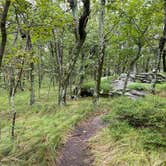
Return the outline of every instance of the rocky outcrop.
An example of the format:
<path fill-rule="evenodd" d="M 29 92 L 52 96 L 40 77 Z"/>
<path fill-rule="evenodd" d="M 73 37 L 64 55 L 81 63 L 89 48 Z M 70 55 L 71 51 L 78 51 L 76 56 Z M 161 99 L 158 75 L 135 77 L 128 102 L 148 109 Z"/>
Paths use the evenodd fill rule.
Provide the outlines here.
<path fill-rule="evenodd" d="M 121 96 L 122 94 L 123 89 L 124 85 L 127 75 L 127 74 L 124 73 L 120 75 L 119 79 L 111 82 L 111 84 L 113 88 L 114 89 L 110 91 L 109 94 L 112 98 L 113 97 Z M 141 90 L 136 90 L 126 89 L 125 97 L 126 96 L 127 96 L 133 99 L 137 99 L 139 97 L 144 97 L 146 94 L 147 93 Z M 128 81 L 128 85 L 129 85 L 135 82 L 136 79 L 140 79 L 139 78 L 138 74 L 137 76 L 132 74 L 131 74 Z M 144 78 L 145 81 L 145 77 L 140 77 L 140 78 Z"/>
<path fill-rule="evenodd" d="M 152 79 L 153 79 L 154 75 L 153 73 L 139 73 L 141 74 L 136 74 L 135 76 L 135 80 L 137 80 L 143 83 L 151 83 Z M 161 83 L 166 81 L 166 76 L 163 75 L 159 73 L 157 75 L 157 83 Z"/>

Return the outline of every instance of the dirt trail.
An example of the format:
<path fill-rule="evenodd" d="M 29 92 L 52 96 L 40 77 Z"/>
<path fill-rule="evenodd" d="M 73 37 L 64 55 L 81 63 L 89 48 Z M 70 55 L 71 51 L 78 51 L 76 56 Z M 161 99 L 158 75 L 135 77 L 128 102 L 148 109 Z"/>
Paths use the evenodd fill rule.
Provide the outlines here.
<path fill-rule="evenodd" d="M 102 122 L 100 114 L 96 116 L 92 117 L 85 121 L 81 122 L 71 134 L 71 135 L 68 140 L 64 145 L 59 154 L 58 160 L 56 164 L 56 166 L 91 166 L 93 161 L 93 156 L 90 151 L 88 144 L 88 140 L 93 136 L 95 135 L 97 131 L 104 127 L 104 123 Z"/>

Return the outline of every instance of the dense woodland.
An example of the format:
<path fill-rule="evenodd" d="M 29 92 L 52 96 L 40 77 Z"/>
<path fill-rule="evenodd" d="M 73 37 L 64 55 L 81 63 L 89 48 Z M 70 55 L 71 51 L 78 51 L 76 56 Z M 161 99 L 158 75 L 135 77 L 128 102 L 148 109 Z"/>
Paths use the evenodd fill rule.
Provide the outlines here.
<path fill-rule="evenodd" d="M 44 166 L 50 165 L 65 166 L 166 166 L 166 45 L 166 0 L 0 0 L 0 7 L 0 131 L 0 166 L 21 166 L 25 165 Z"/>

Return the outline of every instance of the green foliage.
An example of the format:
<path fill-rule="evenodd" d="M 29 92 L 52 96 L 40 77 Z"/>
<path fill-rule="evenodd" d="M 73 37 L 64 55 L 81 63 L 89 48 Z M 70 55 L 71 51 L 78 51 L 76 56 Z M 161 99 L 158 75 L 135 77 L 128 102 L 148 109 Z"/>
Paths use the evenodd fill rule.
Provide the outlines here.
<path fill-rule="evenodd" d="M 136 101 L 126 98 L 128 97 L 122 97 L 109 101 L 109 113 L 102 118 L 108 123 L 107 127 L 97 134 L 90 142 L 93 153 L 95 157 L 95 160 L 93 165 L 98 166 L 104 165 L 109 166 L 146 166 L 151 165 L 164 166 L 166 163 L 166 139 L 165 135 L 166 127 L 166 103 L 165 99 L 159 97 L 153 96 L 149 96 L 147 97 Z"/>
<path fill-rule="evenodd" d="M 165 91 L 166 93 L 166 83 L 161 83 L 163 84 L 157 84 L 157 90 L 160 91 Z"/>
<path fill-rule="evenodd" d="M 142 83 L 134 82 L 136 83 L 129 84 L 128 87 L 129 89 L 136 90 L 140 90 L 149 91 L 150 89 L 150 87 L 151 85 L 147 83 Z M 157 92 L 165 92 L 166 90 L 166 83 L 162 83 L 160 84 L 156 84 L 156 88 Z"/>
<path fill-rule="evenodd" d="M 149 96 L 144 99 L 140 99 L 136 101 L 131 100 L 126 98 L 120 98 L 114 101 L 113 102 L 113 108 L 111 113 L 105 117 L 105 120 L 110 123 L 110 130 L 112 134 L 116 139 L 123 138 L 126 134 L 130 134 L 131 130 L 136 130 L 139 134 L 140 135 L 140 139 L 143 143 L 143 145 L 147 148 L 154 148 L 161 147 L 165 148 L 166 146 L 165 130 L 166 130 L 166 100 L 159 97 L 151 96 Z"/>
<path fill-rule="evenodd" d="M 111 89 L 111 83 L 112 77 L 103 77 L 101 80 L 100 90 L 104 92 L 102 93 L 109 93 L 109 92 Z M 92 88 L 93 90 L 95 86 L 95 81 L 91 81 L 83 83 L 82 88 L 88 89 Z"/>
<path fill-rule="evenodd" d="M 112 131 L 108 128 L 104 129 L 99 133 L 92 139 L 91 140 L 91 145 L 92 151 L 95 157 L 94 165 L 96 166 L 100 166 L 104 164 L 104 165 L 109 166 L 147 166 L 151 165 L 164 166 L 166 162 L 166 152 L 158 148 L 158 150 L 151 150 L 147 151 L 142 145 L 142 142 L 140 138 L 140 134 L 134 130 L 133 130 L 125 125 L 125 130 L 122 131 L 127 132 L 126 134 L 124 133 L 120 133 L 124 135 L 121 139 L 115 140 L 115 139 L 112 135 Z M 118 128 L 123 128 L 123 125 Z"/>
<path fill-rule="evenodd" d="M 146 91 L 150 89 L 150 84 L 144 83 L 136 83 L 138 82 L 130 84 L 128 86 L 129 89 L 136 90 L 145 90 Z"/>

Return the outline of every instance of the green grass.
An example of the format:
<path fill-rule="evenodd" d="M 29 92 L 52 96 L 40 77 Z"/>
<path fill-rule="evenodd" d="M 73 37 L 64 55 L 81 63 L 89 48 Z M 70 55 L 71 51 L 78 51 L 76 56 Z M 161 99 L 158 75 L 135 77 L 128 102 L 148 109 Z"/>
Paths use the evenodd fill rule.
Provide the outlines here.
<path fill-rule="evenodd" d="M 149 91 L 150 89 L 150 84 L 146 83 L 142 83 L 134 82 L 136 83 L 129 84 L 128 87 L 129 89 L 136 90 L 140 90 Z M 157 92 L 166 91 L 166 83 L 160 83 L 162 84 L 157 84 L 156 87 Z"/>
<path fill-rule="evenodd" d="M 105 78 L 105 77 L 101 79 L 101 82 L 100 89 L 103 90 L 103 93 L 108 93 L 111 89 L 111 83 L 112 77 L 109 77 Z M 95 86 L 95 82 L 93 81 L 89 81 L 84 83 L 83 82 L 82 88 L 88 89 L 92 88 L 92 90 Z"/>
<path fill-rule="evenodd" d="M 166 91 L 166 83 L 161 83 L 163 84 L 157 84 L 157 90 L 160 91 Z"/>
<path fill-rule="evenodd" d="M 43 166 L 50 165 L 54 165 L 57 151 L 61 144 L 65 142 L 68 136 L 68 134 L 80 120 L 86 118 L 93 110 L 90 98 L 74 101 L 68 101 L 68 105 L 65 107 L 57 107 L 57 89 L 51 89 L 48 96 L 48 88 L 42 88 L 40 98 L 38 96 L 38 92 L 36 92 L 36 102 L 33 106 L 29 106 L 29 92 L 19 92 L 15 98 L 15 107 L 17 114 L 15 133 L 15 142 L 11 141 L 10 133 L 11 127 L 11 110 L 6 91 L 2 90 L 0 92 L 0 126 L 1 130 L 0 145 L 0 165 L 14 165 L 18 166 L 27 165 Z M 104 164 L 116 166 L 117 165 L 132 165 L 136 166 L 143 165 L 157 165 L 165 161 L 165 139 L 161 133 L 165 130 L 165 117 L 166 103 L 165 99 L 153 96 L 141 100 L 133 101 L 126 98 L 108 99 L 100 99 L 100 106 L 97 108 L 105 112 L 109 111 L 108 115 L 104 118 L 109 125 L 93 139 L 93 153 L 97 156 L 95 164 L 99 166 Z M 135 127 L 132 120 L 139 122 L 144 126 Z M 126 113 L 128 113 L 130 121 L 125 119 Z M 161 84 L 159 88 L 164 89 L 165 84 Z M 124 117 L 119 120 L 117 116 Z M 150 124 L 151 127 L 146 127 Z M 111 82 L 103 80 L 106 82 Z"/>
<path fill-rule="evenodd" d="M 136 83 L 129 84 L 128 87 L 129 89 L 136 90 L 143 90 L 148 91 L 150 88 L 150 84 L 144 83 L 140 83 L 134 82 Z"/>
<path fill-rule="evenodd" d="M 108 125 L 106 129 L 103 130 L 94 137 L 91 141 L 92 146 L 92 150 L 96 157 L 95 164 L 93 165 L 98 166 L 102 165 L 105 166 L 135 166 L 162 165 L 164 166 L 166 163 L 166 139 L 165 135 L 166 127 L 166 99 L 156 96 L 148 96 L 148 97 L 134 101 L 129 99 L 125 97 L 118 98 L 110 101 L 111 110 L 104 118 Z"/>
<path fill-rule="evenodd" d="M 7 97 L 6 93 L 1 91 L 0 96 L 0 125 L 1 129 L 0 148 L 0 165 L 16 165 L 20 166 L 25 165 L 41 165 L 39 166 L 53 165 L 56 155 L 57 150 L 61 143 L 65 142 L 68 133 L 80 120 L 84 118 L 93 110 L 91 105 L 91 101 L 85 100 L 73 101 L 69 101 L 67 106 L 62 108 L 57 106 L 56 103 L 57 101 L 56 90 L 51 89 L 49 96 L 48 97 L 47 89 L 41 89 L 41 98 L 36 97 L 36 104 L 32 106 L 28 106 L 29 92 L 21 92 L 16 95 L 15 100 L 15 108 L 17 112 L 17 116 L 15 130 L 15 139 L 12 143 L 10 135 L 11 126 L 11 117 L 10 108 Z"/>

